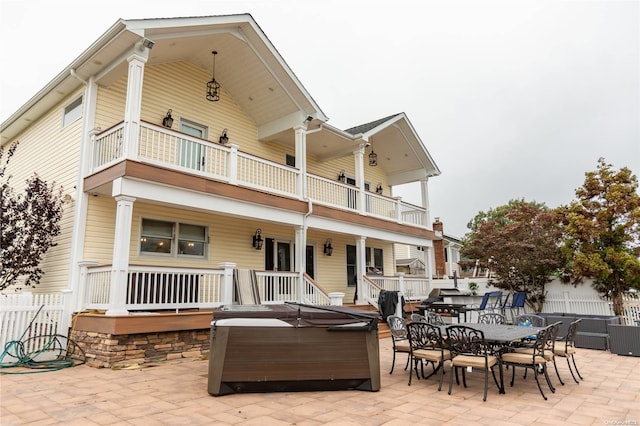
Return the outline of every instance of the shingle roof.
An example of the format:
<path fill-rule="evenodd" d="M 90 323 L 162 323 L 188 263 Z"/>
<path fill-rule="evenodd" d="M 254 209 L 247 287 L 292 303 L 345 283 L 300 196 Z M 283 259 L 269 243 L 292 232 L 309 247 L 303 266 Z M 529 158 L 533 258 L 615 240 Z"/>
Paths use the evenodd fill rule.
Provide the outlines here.
<path fill-rule="evenodd" d="M 362 124 L 345 130 L 345 132 L 355 135 L 357 134 L 364 133 L 374 128 L 396 116 L 401 114 L 394 114 L 387 117 L 376 120 L 369 123 Z"/>

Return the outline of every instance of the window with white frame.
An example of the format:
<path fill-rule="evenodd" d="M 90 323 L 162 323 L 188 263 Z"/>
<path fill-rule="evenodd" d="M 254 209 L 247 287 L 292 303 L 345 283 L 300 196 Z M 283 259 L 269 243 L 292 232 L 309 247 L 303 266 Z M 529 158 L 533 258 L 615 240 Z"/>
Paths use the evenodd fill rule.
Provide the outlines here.
<path fill-rule="evenodd" d="M 78 119 L 82 116 L 83 98 L 81 95 L 80 97 L 73 101 L 65 107 L 64 111 L 63 122 L 63 127 L 67 126 Z"/>
<path fill-rule="evenodd" d="M 140 254 L 157 254 L 175 256 L 187 256 L 204 257 L 206 253 L 207 237 L 207 229 L 205 226 L 149 219 L 142 219 L 141 235 L 140 242 Z"/>

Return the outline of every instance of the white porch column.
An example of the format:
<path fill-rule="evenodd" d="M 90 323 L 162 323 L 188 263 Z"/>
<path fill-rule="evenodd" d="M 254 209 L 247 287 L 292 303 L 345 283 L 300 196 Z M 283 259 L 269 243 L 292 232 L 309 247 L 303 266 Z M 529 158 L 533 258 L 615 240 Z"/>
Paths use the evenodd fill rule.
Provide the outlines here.
<path fill-rule="evenodd" d="M 302 226 L 297 226 L 295 232 L 295 264 L 294 266 L 296 271 L 298 271 L 297 289 L 298 295 L 298 303 L 304 303 L 304 280 L 303 276 L 306 268 L 306 229 Z"/>
<path fill-rule="evenodd" d="M 113 316 L 118 315 L 128 315 L 126 308 L 126 303 L 129 259 L 131 231 L 131 225 L 133 213 L 133 205 L 135 198 L 124 196 L 116 196 L 117 207 L 116 212 L 115 235 L 114 239 L 110 289 L 109 304 L 109 308 L 105 314 Z"/>
<path fill-rule="evenodd" d="M 356 259 L 357 263 L 356 268 L 356 286 L 357 300 L 354 302 L 357 304 L 364 304 L 363 281 L 363 277 L 366 273 L 366 237 L 361 235 L 356 241 Z"/>
<path fill-rule="evenodd" d="M 228 305 L 233 304 L 233 271 L 236 267 L 236 263 L 230 262 L 224 262 L 226 263 L 221 263 L 217 266 L 224 270 L 221 284 L 220 295 L 220 300 L 224 305 Z"/>
<path fill-rule="evenodd" d="M 433 256 L 433 252 L 432 247 L 424 246 L 426 247 L 423 247 L 425 270 L 425 274 L 430 283 L 433 275 L 433 259 L 432 261 Z"/>
<path fill-rule="evenodd" d="M 83 280 L 87 277 L 82 275 L 82 265 L 89 196 L 83 189 L 84 178 L 90 173 L 93 167 L 93 151 L 95 136 L 98 131 L 95 127 L 95 120 L 98 86 L 93 76 L 86 83 L 84 98 L 83 126 L 80 150 L 80 157 L 79 173 L 76 180 L 75 192 L 72 196 L 75 200 L 73 225 L 72 230 L 69 281 L 68 288 L 69 296 L 65 298 L 66 305 L 65 316 L 70 317 L 72 313 L 82 309 L 83 300 L 80 294 L 84 289 Z"/>
<path fill-rule="evenodd" d="M 299 171 L 296 190 L 299 197 L 303 199 L 307 196 L 306 183 L 306 170 L 307 166 L 306 161 L 307 157 L 306 146 L 306 134 L 307 126 L 305 124 L 294 127 L 295 135 L 295 166 Z"/>
<path fill-rule="evenodd" d="M 364 170 L 364 156 L 366 145 L 365 143 L 360 143 L 358 150 L 354 151 L 356 185 L 358 189 L 358 209 L 361 214 L 366 214 L 366 195 L 365 191 Z"/>
<path fill-rule="evenodd" d="M 430 229 L 431 229 L 430 209 L 429 205 L 430 205 L 429 197 L 428 184 L 428 177 L 423 177 L 425 178 L 420 179 L 421 194 L 421 198 L 422 206 L 425 210 L 425 226 Z"/>
<path fill-rule="evenodd" d="M 402 303 L 402 298 L 406 293 L 406 285 L 404 280 L 405 274 L 404 272 L 401 272 L 396 275 L 398 275 L 399 283 L 398 289 L 399 293 L 398 302 L 396 306 L 396 315 L 401 317 L 403 319 L 404 315 Z"/>
<path fill-rule="evenodd" d="M 148 58 L 149 49 L 139 44 L 135 52 L 127 58 L 128 64 L 128 71 L 127 90 L 125 104 L 123 153 L 126 158 L 135 158 L 137 154 L 138 140 L 139 142 L 141 108 L 142 100 L 142 92 L 144 69 L 145 64 Z"/>

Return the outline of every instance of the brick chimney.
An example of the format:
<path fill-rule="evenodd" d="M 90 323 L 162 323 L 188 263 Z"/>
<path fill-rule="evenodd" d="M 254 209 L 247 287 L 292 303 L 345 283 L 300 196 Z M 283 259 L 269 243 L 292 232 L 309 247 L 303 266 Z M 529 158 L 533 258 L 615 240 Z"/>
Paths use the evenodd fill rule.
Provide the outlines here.
<path fill-rule="evenodd" d="M 445 249 L 444 242 L 443 224 L 437 216 L 432 226 L 436 236 L 442 238 L 438 240 L 434 240 L 433 244 L 434 248 L 435 272 L 436 276 L 442 276 L 446 275 Z"/>

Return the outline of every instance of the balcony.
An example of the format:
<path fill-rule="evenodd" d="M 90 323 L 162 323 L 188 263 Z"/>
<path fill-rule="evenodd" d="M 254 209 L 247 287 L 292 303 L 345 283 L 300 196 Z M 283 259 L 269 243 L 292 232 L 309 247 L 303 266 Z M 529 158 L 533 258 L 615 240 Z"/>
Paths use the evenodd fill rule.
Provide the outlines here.
<path fill-rule="evenodd" d="M 126 159 L 154 165 L 201 177 L 300 200 L 308 199 L 317 204 L 407 225 L 428 229 L 425 208 L 404 202 L 397 198 L 392 198 L 365 191 L 360 191 L 357 187 L 316 175 L 303 174 L 300 170 L 239 151 L 237 145 L 221 145 L 162 127 L 144 122 L 140 124 L 138 143 L 130 147 L 126 143 L 124 122 L 94 136 L 92 145 L 90 174 L 96 173 Z"/>

